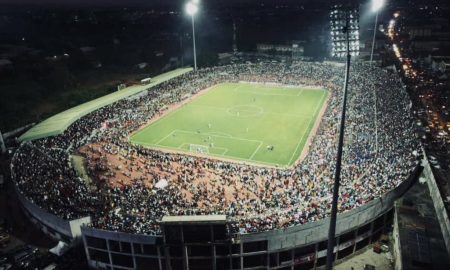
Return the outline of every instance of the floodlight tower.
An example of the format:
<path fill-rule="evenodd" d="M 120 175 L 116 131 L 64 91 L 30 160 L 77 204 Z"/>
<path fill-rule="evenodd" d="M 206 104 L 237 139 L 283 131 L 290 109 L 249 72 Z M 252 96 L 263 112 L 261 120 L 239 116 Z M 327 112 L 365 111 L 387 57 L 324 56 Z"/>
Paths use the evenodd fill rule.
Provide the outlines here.
<path fill-rule="evenodd" d="M 233 53 L 237 53 L 237 52 L 238 48 L 237 50 L 236 34 L 236 24 L 234 20 L 233 21 Z"/>
<path fill-rule="evenodd" d="M 199 7 L 198 8 L 199 0 L 192 0 L 186 4 L 186 10 L 187 14 L 191 16 L 192 22 L 192 31 L 193 45 L 194 65 L 194 71 L 197 71 L 197 66 L 196 51 L 195 32 L 195 23 L 194 19 L 195 15 L 198 11 Z"/>
<path fill-rule="evenodd" d="M 384 4 L 385 0 L 372 0 L 372 11 L 376 13 L 375 19 L 375 23 L 373 32 L 373 36 L 371 53 L 370 60 L 370 64 L 372 64 L 373 60 L 374 47 L 375 43 L 376 34 L 376 30 L 378 22 L 378 17 L 380 9 L 384 6 Z"/>
<path fill-rule="evenodd" d="M 349 40 L 348 46 L 350 46 L 350 54 L 353 56 L 359 56 L 359 4 L 358 0 L 336 0 L 332 2 L 330 14 L 331 56 L 338 59 L 345 59 L 347 50 L 346 34 L 342 30 L 347 23 L 347 17 L 348 19 Z"/>
<path fill-rule="evenodd" d="M 334 254 L 335 242 L 338 206 L 339 196 L 339 188 L 341 180 L 341 171 L 343 151 L 345 127 L 347 96 L 350 72 L 350 63 L 353 49 L 351 45 L 352 41 L 355 37 L 352 37 L 352 32 L 358 31 L 352 26 L 352 20 L 354 20 L 354 6 L 352 6 L 352 1 L 348 1 L 348 3 L 341 6 L 340 8 L 340 12 L 344 20 L 343 24 L 338 25 L 344 37 L 343 46 L 345 48 L 346 64 L 345 68 L 344 89 L 342 97 L 342 107 L 340 123 L 339 137 L 337 150 L 336 161 L 334 176 L 334 180 L 331 210 L 329 225 L 327 249 L 326 266 L 327 270 L 333 270 Z M 353 55 L 358 55 L 354 52 L 353 50 Z"/>

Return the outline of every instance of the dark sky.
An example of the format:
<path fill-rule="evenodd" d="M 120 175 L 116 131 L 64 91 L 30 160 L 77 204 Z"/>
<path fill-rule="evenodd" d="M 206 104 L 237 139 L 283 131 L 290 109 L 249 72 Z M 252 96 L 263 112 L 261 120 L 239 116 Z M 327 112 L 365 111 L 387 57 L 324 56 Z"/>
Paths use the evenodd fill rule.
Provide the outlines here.
<path fill-rule="evenodd" d="M 0 4 L 24 5 L 31 4 L 42 6 L 49 5 L 76 6 L 163 6 L 179 6 L 188 1 L 189 0 L 0 0 Z M 259 5 L 262 3 L 270 4 L 285 3 L 295 3 L 308 2 L 313 0 L 203 0 L 204 3 L 208 3 L 208 5 L 217 3 L 223 4 L 225 3 L 233 5 L 246 4 L 253 3 L 251 4 Z"/>

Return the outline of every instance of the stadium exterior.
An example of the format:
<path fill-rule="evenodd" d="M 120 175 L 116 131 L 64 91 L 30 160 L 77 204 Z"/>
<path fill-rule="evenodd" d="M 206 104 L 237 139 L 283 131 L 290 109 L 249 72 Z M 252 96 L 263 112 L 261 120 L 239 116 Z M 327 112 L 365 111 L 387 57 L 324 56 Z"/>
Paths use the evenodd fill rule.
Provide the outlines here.
<path fill-rule="evenodd" d="M 16 192 L 26 214 L 43 232 L 58 240 L 74 244 L 83 242 L 89 266 L 96 269 L 169 269 L 174 270 L 187 269 L 313 269 L 324 265 L 326 260 L 327 235 L 329 223 L 328 218 L 309 223 L 276 230 L 254 233 L 229 235 L 227 216 L 193 216 L 189 218 L 177 217 L 164 217 L 161 222 L 162 234 L 155 236 L 100 230 L 90 226 L 91 220 L 89 216 L 74 220 L 65 220 L 44 210 L 29 200 L 16 188 Z M 417 166 L 410 176 L 394 189 L 362 206 L 338 215 L 336 234 L 335 259 L 340 259 L 350 255 L 376 240 L 384 233 L 390 230 L 393 222 L 393 210 L 394 202 L 405 193 L 418 177 L 423 167 Z"/>
<path fill-rule="evenodd" d="M 82 241 L 85 248 L 89 266 L 96 269 L 203 269 L 311 269 L 324 265 L 327 245 L 328 218 L 303 225 L 294 226 L 289 228 L 257 233 L 230 235 L 226 233 L 226 217 L 219 216 L 205 216 L 200 220 L 195 219 L 166 222 L 162 221 L 163 236 L 142 235 L 100 230 L 84 225 L 90 223 L 90 217 L 69 221 L 60 218 L 43 210 L 28 200 L 16 189 L 20 201 L 27 215 L 41 230 L 54 238 L 65 242 Z M 417 167 L 415 171 L 400 185 L 383 196 L 355 209 L 338 215 L 336 235 L 335 259 L 341 259 L 377 240 L 384 233 L 390 230 L 393 222 L 393 210 L 394 202 L 405 193 L 418 177 L 421 167 Z"/>

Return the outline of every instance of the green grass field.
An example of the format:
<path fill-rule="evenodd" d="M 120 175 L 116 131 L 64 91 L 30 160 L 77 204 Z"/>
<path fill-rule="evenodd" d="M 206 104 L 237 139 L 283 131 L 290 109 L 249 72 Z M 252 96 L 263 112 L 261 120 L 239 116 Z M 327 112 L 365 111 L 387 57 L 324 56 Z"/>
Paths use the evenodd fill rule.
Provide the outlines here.
<path fill-rule="evenodd" d="M 284 87 L 242 83 L 227 83 L 218 85 L 208 92 L 196 98 L 151 124 L 131 137 L 131 142 L 155 149 L 168 149 L 183 152 L 199 153 L 211 156 L 268 165 L 286 167 L 292 165 L 299 157 L 329 93 L 325 90 Z M 273 146 L 273 150 L 269 150 L 267 146 Z"/>

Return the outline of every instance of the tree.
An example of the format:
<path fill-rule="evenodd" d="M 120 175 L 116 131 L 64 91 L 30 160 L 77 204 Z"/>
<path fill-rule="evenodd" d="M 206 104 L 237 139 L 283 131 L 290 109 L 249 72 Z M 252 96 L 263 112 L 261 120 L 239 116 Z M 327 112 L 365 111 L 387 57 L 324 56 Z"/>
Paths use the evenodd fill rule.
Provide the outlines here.
<path fill-rule="evenodd" d="M 208 67 L 217 65 L 219 61 L 218 54 L 208 52 L 210 53 L 205 53 L 201 54 L 198 58 L 198 66 L 201 67 Z"/>

